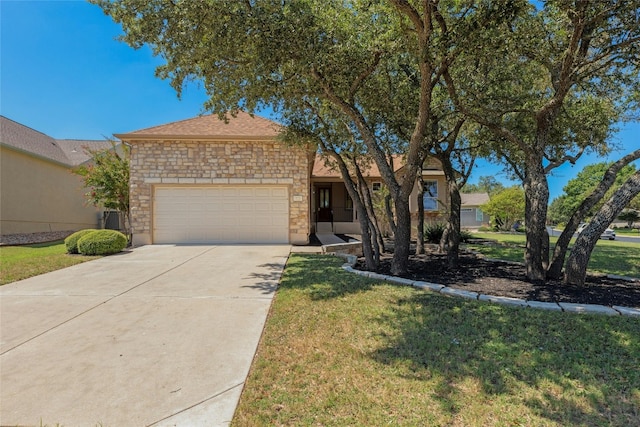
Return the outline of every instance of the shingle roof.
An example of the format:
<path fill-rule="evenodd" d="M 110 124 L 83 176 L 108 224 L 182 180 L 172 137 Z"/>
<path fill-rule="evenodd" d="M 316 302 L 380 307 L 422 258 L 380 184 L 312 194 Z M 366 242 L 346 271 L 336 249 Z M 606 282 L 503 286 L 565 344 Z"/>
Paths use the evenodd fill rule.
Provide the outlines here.
<path fill-rule="evenodd" d="M 75 166 L 83 163 L 90 159 L 90 156 L 87 152 L 87 148 L 94 151 L 112 149 L 112 142 L 105 140 L 86 140 L 64 139 L 62 140 L 56 140 L 59 145 L 62 149 L 69 160 L 69 164 Z M 120 143 L 121 142 L 116 142 L 116 148 Z"/>
<path fill-rule="evenodd" d="M 312 177 L 317 178 L 341 178 L 340 170 L 335 162 L 324 157 L 319 154 L 316 154 L 312 172 Z M 379 170 L 375 162 L 372 162 L 367 169 L 362 171 L 365 177 L 380 177 L 381 175 Z M 402 165 L 395 165 L 397 170 Z"/>
<path fill-rule="evenodd" d="M 235 117 L 228 115 L 226 120 L 220 120 L 217 115 L 213 114 L 204 115 L 193 118 L 139 130 L 124 134 L 116 134 L 117 137 L 124 140 L 149 139 L 165 137 L 186 138 L 192 139 L 196 138 L 235 139 L 245 138 L 272 139 L 278 135 L 280 125 L 268 119 L 239 111 Z"/>
<path fill-rule="evenodd" d="M 341 176 L 340 172 L 336 164 L 329 159 L 328 163 L 326 158 L 319 154 L 316 154 L 312 173 L 312 177 L 317 178 L 340 178 Z M 381 176 L 380 170 L 375 162 L 371 162 L 369 166 L 366 170 L 363 170 L 363 176 L 371 178 L 380 178 Z M 430 159 L 425 166 L 428 166 L 432 168 L 438 167 L 438 171 L 434 171 L 431 169 L 423 169 L 423 175 L 438 175 L 442 173 L 439 163 L 436 159 Z M 404 167 L 404 155 L 393 155 L 394 167 L 394 172 L 397 172 Z"/>
<path fill-rule="evenodd" d="M 14 121 L 3 116 L 0 116 L 0 144 L 8 146 L 25 153 L 31 154 L 43 159 L 51 161 L 68 166 L 77 166 L 87 161 L 90 157 L 86 152 L 86 147 L 96 150 L 111 148 L 111 144 L 107 141 L 73 140 L 57 140 L 43 133 L 37 131 Z"/>
<path fill-rule="evenodd" d="M 488 193 L 461 193 L 461 202 L 462 206 L 479 206 L 489 202 L 490 200 Z"/>

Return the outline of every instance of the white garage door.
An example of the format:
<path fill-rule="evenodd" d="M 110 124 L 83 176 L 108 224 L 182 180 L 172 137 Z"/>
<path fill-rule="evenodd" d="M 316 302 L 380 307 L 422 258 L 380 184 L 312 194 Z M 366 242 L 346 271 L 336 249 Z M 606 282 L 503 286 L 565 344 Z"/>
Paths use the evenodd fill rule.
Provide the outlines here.
<path fill-rule="evenodd" d="M 288 243 L 289 214 L 288 192 L 286 187 L 270 186 L 217 186 L 213 187 L 160 187 L 155 189 L 154 208 L 154 243 L 160 244 L 167 243 Z"/>

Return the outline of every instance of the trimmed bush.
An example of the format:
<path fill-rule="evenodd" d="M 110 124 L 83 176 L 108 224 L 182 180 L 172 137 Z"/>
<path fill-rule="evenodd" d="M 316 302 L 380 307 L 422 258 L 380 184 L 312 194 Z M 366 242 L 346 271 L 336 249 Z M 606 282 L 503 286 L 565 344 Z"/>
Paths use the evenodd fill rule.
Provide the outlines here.
<path fill-rule="evenodd" d="M 104 255 L 116 253 L 122 251 L 127 245 L 128 241 L 126 236 L 118 231 L 105 229 L 106 230 L 98 230 L 91 233 L 87 234 L 79 239 L 77 244 L 79 253 L 86 255 Z"/>
<path fill-rule="evenodd" d="M 69 254 L 79 254 L 78 247 L 78 240 L 84 236 L 90 233 L 97 231 L 99 231 L 95 229 L 84 229 L 74 233 L 67 237 L 64 241 L 66 249 Z"/>

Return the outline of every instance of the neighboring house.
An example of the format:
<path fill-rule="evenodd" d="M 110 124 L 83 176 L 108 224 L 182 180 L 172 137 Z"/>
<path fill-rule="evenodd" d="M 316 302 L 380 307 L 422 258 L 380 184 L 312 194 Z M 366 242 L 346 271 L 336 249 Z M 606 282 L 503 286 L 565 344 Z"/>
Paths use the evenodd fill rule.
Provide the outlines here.
<path fill-rule="evenodd" d="M 490 200 L 488 193 L 461 193 L 461 197 L 462 201 L 461 206 L 461 227 L 465 228 L 475 228 L 483 226 L 489 226 L 490 220 L 490 216 L 481 210 L 480 206 L 489 202 Z"/>
<path fill-rule="evenodd" d="M 109 141 L 57 140 L 0 115 L 0 234 L 5 235 L 25 233 L 61 231 L 73 231 L 85 228 L 96 228 L 99 224 L 101 213 L 97 208 L 87 205 L 85 196 L 86 190 L 80 177 L 72 173 L 71 170 L 89 160 L 84 147 L 95 149 L 111 148 Z"/>
<path fill-rule="evenodd" d="M 339 174 L 315 154 L 315 147 L 289 146 L 278 140 L 279 125 L 267 119 L 239 112 L 237 117 L 229 117 L 227 122 L 219 120 L 216 115 L 207 115 L 123 134 L 115 134 L 119 139 L 131 145 L 130 198 L 133 244 L 222 243 L 281 243 L 306 244 L 315 230 L 358 233 L 359 226 L 353 207 Z M 432 194 L 426 198 L 425 204 L 431 217 L 438 217 L 445 211 L 446 189 L 443 172 L 435 164 L 431 164 L 422 172 Z M 383 190 L 380 174 L 373 165 L 366 174 L 374 193 Z M 411 197 L 411 211 L 417 213 L 417 189 Z M 396 173 L 403 173 L 401 164 Z"/>

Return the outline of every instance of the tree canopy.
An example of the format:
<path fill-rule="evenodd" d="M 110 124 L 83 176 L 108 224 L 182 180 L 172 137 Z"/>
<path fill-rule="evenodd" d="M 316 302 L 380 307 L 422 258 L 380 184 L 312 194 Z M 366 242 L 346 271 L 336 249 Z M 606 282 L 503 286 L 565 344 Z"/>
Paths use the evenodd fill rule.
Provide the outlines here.
<path fill-rule="evenodd" d="M 523 183 L 526 201 L 527 244 L 525 254 L 528 278 L 537 281 L 544 280 L 549 244 L 546 225 L 549 192 L 547 174 L 563 163 L 573 162 L 587 151 L 606 153 L 611 149 L 609 138 L 614 130 L 614 123 L 637 109 L 637 88 L 639 59 L 637 48 L 640 37 L 640 4 L 636 1 L 605 0 L 601 1 L 578 1 L 547 0 L 538 8 L 532 6 L 499 29 L 500 37 L 495 32 L 482 31 L 476 50 L 470 52 L 465 67 L 451 68 L 453 76 L 447 76 L 451 97 L 459 109 L 485 127 L 490 135 L 487 152 L 502 160 Z M 464 73 L 464 77 L 457 79 L 453 71 Z"/>
<path fill-rule="evenodd" d="M 464 193 L 471 193 L 486 192 L 491 196 L 500 192 L 505 189 L 504 185 L 500 182 L 493 176 L 481 176 L 478 180 L 478 184 L 467 184 L 460 190 Z"/>
<path fill-rule="evenodd" d="M 263 107 L 272 107 L 279 120 L 308 142 L 335 141 L 336 135 L 345 140 L 332 153 L 350 162 L 367 161 L 376 163 L 392 199 L 396 224 L 393 274 L 406 273 L 411 227 L 408 201 L 417 173 L 430 150 L 462 120 L 475 122 L 474 140 L 482 141 L 473 153 L 502 161 L 523 182 L 527 231 L 526 261 L 528 279 L 543 280 L 548 257 L 547 208 L 549 193 L 547 174 L 564 162 L 573 162 L 587 151 L 605 153 L 611 150 L 610 137 L 616 123 L 637 111 L 640 26 L 639 0 L 550 0 L 534 3 L 524 0 L 304 0 L 285 2 L 269 0 L 164 1 L 134 0 L 92 0 L 124 28 L 123 40 L 135 48 L 146 44 L 165 62 L 155 70 L 160 78 L 168 79 L 179 95 L 186 80 L 200 80 L 210 97 L 204 107 L 221 115 L 243 109 L 253 113 Z M 391 154 L 404 156 L 405 175 L 396 176 Z"/>
<path fill-rule="evenodd" d="M 107 150 L 87 150 L 91 157 L 89 162 L 74 169 L 74 173 L 82 177 L 85 187 L 89 189 L 86 195 L 87 201 L 95 206 L 102 207 L 115 210 L 125 215 L 125 227 L 127 226 L 129 213 L 129 147 L 123 144 L 117 145 L 112 141 L 112 148 Z"/>
<path fill-rule="evenodd" d="M 556 223 L 566 223 L 584 200 L 598 185 L 603 179 L 606 171 L 612 165 L 609 163 L 603 162 L 587 166 L 581 171 L 563 187 L 563 194 L 552 201 L 549 207 L 549 219 Z M 605 194 L 604 199 L 608 199 L 636 170 L 635 165 L 629 164 L 621 169 L 618 173 L 613 184 Z M 591 208 L 587 216 L 593 215 L 605 203 L 601 201 Z"/>

